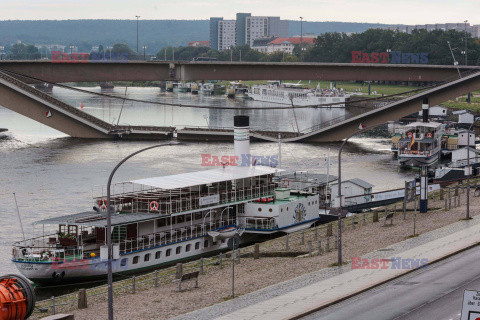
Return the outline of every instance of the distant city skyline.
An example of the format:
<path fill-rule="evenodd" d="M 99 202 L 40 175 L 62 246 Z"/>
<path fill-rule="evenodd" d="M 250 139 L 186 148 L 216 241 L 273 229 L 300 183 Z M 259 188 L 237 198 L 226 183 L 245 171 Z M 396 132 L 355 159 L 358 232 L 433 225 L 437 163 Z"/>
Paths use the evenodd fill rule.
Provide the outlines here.
<path fill-rule="evenodd" d="M 261 1 L 251 0 L 232 1 L 218 0 L 188 0 L 164 1 L 138 0 L 134 1 L 118 0 L 85 0 L 81 1 L 65 0 L 37 0 L 33 1 L 21 0 L 3 0 L 0 4 L 0 20 L 53 20 L 86 19 L 112 19 L 131 20 L 135 19 L 135 15 L 139 15 L 140 19 L 151 20 L 206 20 L 213 16 L 228 19 L 234 19 L 237 12 L 250 12 L 256 16 L 280 16 L 284 19 L 293 20 L 299 20 L 300 16 L 304 17 L 304 21 L 322 21 L 361 22 L 391 24 L 413 24 L 446 23 L 468 20 L 472 24 L 479 24 L 480 20 L 470 21 L 470 16 L 474 17 L 480 6 L 477 0 L 405 0 L 401 1 L 375 0 L 365 0 L 361 1 L 343 0 L 332 1 L 322 0 L 303 0 L 299 2 L 283 0 L 265 0 Z"/>

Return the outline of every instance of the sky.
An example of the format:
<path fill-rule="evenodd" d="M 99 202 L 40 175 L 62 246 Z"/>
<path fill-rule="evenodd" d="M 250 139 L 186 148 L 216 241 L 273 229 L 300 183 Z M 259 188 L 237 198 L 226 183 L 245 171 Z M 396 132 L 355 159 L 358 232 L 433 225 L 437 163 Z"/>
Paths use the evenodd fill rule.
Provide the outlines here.
<path fill-rule="evenodd" d="M 40 20 L 93 19 L 135 19 L 136 14 L 145 20 L 182 19 L 194 20 L 207 19 L 212 16 L 218 16 L 227 19 L 235 19 L 235 12 L 249 12 L 257 16 L 279 16 L 283 19 L 296 20 L 301 16 L 307 21 L 327 21 L 360 22 L 395 24 L 415 24 L 457 22 L 468 20 L 473 24 L 480 24 L 480 0 L 301 0 L 146 0 L 16 0 L 0 0 L 0 20 Z"/>

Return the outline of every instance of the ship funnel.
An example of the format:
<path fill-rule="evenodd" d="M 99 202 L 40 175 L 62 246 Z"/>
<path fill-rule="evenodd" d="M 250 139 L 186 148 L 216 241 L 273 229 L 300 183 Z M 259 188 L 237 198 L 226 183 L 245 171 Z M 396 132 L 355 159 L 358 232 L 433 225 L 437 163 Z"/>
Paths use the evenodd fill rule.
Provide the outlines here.
<path fill-rule="evenodd" d="M 423 99 L 422 105 L 423 115 L 423 122 L 425 123 L 429 121 L 429 102 L 427 97 L 426 97 L 424 98 Z"/>
<path fill-rule="evenodd" d="M 249 116 L 239 115 L 234 117 L 234 146 L 235 154 L 238 158 L 237 162 L 243 164 L 248 162 L 248 165 L 251 165 L 250 152 L 250 145 L 249 120 Z"/>

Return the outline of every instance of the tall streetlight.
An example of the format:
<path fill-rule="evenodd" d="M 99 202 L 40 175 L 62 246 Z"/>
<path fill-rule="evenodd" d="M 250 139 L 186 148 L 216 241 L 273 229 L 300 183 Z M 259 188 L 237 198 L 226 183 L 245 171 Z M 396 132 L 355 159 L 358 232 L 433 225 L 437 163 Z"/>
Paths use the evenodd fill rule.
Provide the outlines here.
<path fill-rule="evenodd" d="M 142 46 L 144 53 L 144 60 L 146 60 L 146 48 L 148 48 L 144 45 Z"/>
<path fill-rule="evenodd" d="M 117 164 L 111 173 L 108 180 L 107 187 L 107 241 L 108 253 L 107 270 L 108 292 L 108 320 L 114 320 L 113 303 L 113 279 L 112 268 L 113 252 L 111 234 L 111 208 L 110 204 L 111 192 L 111 184 L 113 176 L 119 167 L 129 159 L 138 154 L 151 149 L 171 145 L 177 145 L 180 143 L 174 143 L 171 142 L 147 147 L 133 153 L 126 157 Z"/>
<path fill-rule="evenodd" d="M 339 150 L 338 159 L 338 190 L 339 206 L 338 229 L 338 266 L 343 266 L 342 253 L 342 242 L 341 213 L 341 209 L 343 204 L 342 202 L 341 177 L 341 154 L 344 146 L 348 141 L 352 137 L 362 132 L 369 130 L 383 124 L 379 124 L 368 126 L 364 126 L 361 123 L 359 129 L 345 139 L 342 143 Z"/>
<path fill-rule="evenodd" d="M 140 16 L 136 16 L 137 20 L 137 57 L 139 53 L 139 20 Z"/>
<path fill-rule="evenodd" d="M 73 49 L 76 48 L 72 45 L 69 46 L 70 50 L 71 55 L 73 51 Z"/>
<path fill-rule="evenodd" d="M 465 25 L 465 53 L 464 57 L 465 65 L 467 65 L 467 24 L 468 20 L 466 20 L 464 21 Z"/>
<path fill-rule="evenodd" d="M 301 61 L 303 61 L 303 17 L 299 17 L 301 21 L 301 30 L 300 41 L 301 39 L 300 43 L 301 53 L 300 52 Z"/>
<path fill-rule="evenodd" d="M 476 121 L 475 117 L 467 132 L 467 171 L 467 190 L 466 219 L 470 219 L 470 191 L 470 178 L 472 171 L 471 167 L 470 166 L 470 132 L 472 129 Z"/>

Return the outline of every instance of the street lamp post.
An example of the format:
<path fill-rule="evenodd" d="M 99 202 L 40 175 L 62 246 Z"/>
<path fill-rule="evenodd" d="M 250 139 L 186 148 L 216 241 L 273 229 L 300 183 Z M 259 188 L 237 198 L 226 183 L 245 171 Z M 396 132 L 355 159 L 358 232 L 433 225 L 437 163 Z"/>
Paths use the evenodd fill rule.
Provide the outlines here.
<path fill-rule="evenodd" d="M 362 123 L 359 128 L 359 129 L 345 139 L 342 143 L 339 150 L 338 157 L 338 191 L 339 207 L 338 230 L 338 266 L 343 266 L 342 251 L 342 230 L 341 226 L 342 222 L 341 218 L 342 200 L 341 181 L 342 183 L 341 176 L 341 155 L 343 148 L 350 138 L 354 136 L 359 133 L 372 129 L 383 124 L 378 124 L 369 126 L 365 126 L 364 127 Z"/>
<path fill-rule="evenodd" d="M 142 46 L 144 53 L 144 60 L 146 60 L 146 48 L 148 48 L 144 45 L 145 46 Z"/>
<path fill-rule="evenodd" d="M 467 173 L 467 192 L 466 215 L 466 219 L 470 219 L 470 212 L 469 208 L 470 204 L 470 177 L 472 172 L 470 165 L 470 132 L 472 129 L 475 122 L 475 118 L 474 120 L 470 126 L 468 131 L 467 134 L 467 168 L 468 172 Z"/>
<path fill-rule="evenodd" d="M 140 16 L 137 15 L 136 17 L 137 19 L 137 57 L 139 53 L 139 20 Z"/>
<path fill-rule="evenodd" d="M 467 65 L 467 24 L 468 20 L 466 20 L 464 21 L 465 25 L 465 51 L 464 49 L 465 53 L 464 58 L 465 65 Z"/>
<path fill-rule="evenodd" d="M 303 60 L 303 17 L 299 17 L 301 21 L 301 30 L 300 41 L 301 39 L 300 44 L 300 57 L 302 62 Z"/>
<path fill-rule="evenodd" d="M 72 54 L 74 47 L 75 46 L 71 45 L 69 46 L 70 50 L 71 55 Z"/>
<path fill-rule="evenodd" d="M 133 153 L 126 157 L 118 163 L 112 171 L 108 179 L 107 188 L 107 241 L 108 253 L 107 270 L 108 292 L 108 320 L 114 320 L 113 303 L 113 279 L 112 268 L 113 252 L 111 234 L 111 208 L 110 204 L 111 192 L 111 183 L 114 175 L 118 168 L 129 159 L 138 154 L 151 149 L 171 145 L 178 145 L 178 143 L 171 143 L 160 144 L 144 148 Z"/>

